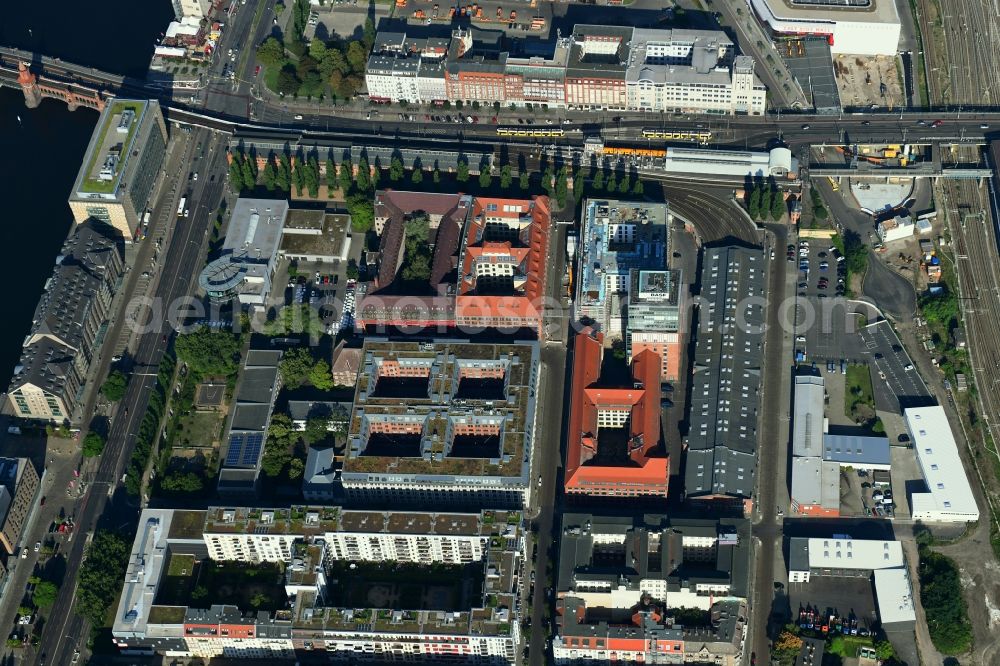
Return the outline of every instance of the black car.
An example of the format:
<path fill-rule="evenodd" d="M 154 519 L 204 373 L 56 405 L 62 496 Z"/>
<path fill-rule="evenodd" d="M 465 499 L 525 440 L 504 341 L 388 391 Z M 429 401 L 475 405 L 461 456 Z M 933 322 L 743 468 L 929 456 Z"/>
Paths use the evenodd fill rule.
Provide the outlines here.
<path fill-rule="evenodd" d="M 798 284 L 798 288 L 803 289 L 807 288 L 808 284 L 807 282 L 801 282 Z"/>

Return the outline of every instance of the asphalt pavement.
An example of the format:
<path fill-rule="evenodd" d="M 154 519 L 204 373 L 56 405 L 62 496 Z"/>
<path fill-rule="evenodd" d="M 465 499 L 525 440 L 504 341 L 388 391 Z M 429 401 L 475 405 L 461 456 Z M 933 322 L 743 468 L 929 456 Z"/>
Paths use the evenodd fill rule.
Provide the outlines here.
<path fill-rule="evenodd" d="M 134 353 L 135 365 L 125 396 L 119 404 L 121 416 L 113 421 L 106 446 L 88 492 L 76 508 L 78 537 L 66 554 L 68 562 L 82 563 L 84 547 L 96 528 L 124 528 L 126 534 L 135 531 L 131 521 L 137 520 L 139 508 L 118 484 L 135 442 L 135 437 L 146 410 L 148 399 L 156 380 L 156 371 L 169 342 L 169 333 L 164 322 L 164 328 L 138 334 Z M 202 171 L 219 175 L 213 183 L 206 178 L 194 183 L 191 192 L 191 217 L 179 221 L 168 246 L 163 271 L 154 296 L 166 304 L 190 293 L 198 271 L 203 264 L 203 256 L 212 216 L 222 197 L 226 170 L 225 151 L 219 149 L 220 136 L 212 137 L 207 131 L 199 130 L 192 134 L 192 140 L 205 142 L 208 147 L 208 164 Z M 50 612 L 38 649 L 26 661 L 33 664 L 70 664 L 76 644 L 73 640 L 64 640 L 66 636 L 82 637 L 87 635 L 86 621 L 73 611 L 78 568 L 72 565 L 67 571 L 55 605 Z"/>

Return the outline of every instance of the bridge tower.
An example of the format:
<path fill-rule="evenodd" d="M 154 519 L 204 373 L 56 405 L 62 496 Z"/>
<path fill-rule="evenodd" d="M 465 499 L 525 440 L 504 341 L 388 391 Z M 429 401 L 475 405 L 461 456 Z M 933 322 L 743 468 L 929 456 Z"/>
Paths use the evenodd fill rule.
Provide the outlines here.
<path fill-rule="evenodd" d="M 27 65 L 23 62 L 19 62 L 19 70 L 18 81 L 22 88 L 25 99 L 25 105 L 29 108 L 36 108 L 40 103 L 42 96 L 37 83 L 37 76 L 30 72 Z"/>

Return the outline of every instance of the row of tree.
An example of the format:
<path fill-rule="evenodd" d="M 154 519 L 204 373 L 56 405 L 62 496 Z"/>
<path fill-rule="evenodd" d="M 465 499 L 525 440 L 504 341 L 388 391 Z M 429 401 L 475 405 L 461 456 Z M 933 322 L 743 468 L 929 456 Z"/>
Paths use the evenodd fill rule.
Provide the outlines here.
<path fill-rule="evenodd" d="M 747 194 L 747 207 L 749 215 L 754 219 L 769 219 L 780 220 L 786 212 L 786 204 L 782 194 L 774 183 L 756 182 Z"/>

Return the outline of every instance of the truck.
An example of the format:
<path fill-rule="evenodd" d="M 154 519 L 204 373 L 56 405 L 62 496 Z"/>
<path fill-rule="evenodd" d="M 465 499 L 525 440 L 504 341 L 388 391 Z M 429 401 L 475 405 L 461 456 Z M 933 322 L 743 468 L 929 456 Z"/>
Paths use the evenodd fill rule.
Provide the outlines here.
<path fill-rule="evenodd" d="M 177 211 L 177 217 L 181 217 L 185 216 L 186 197 L 182 197 L 179 204 Z"/>

